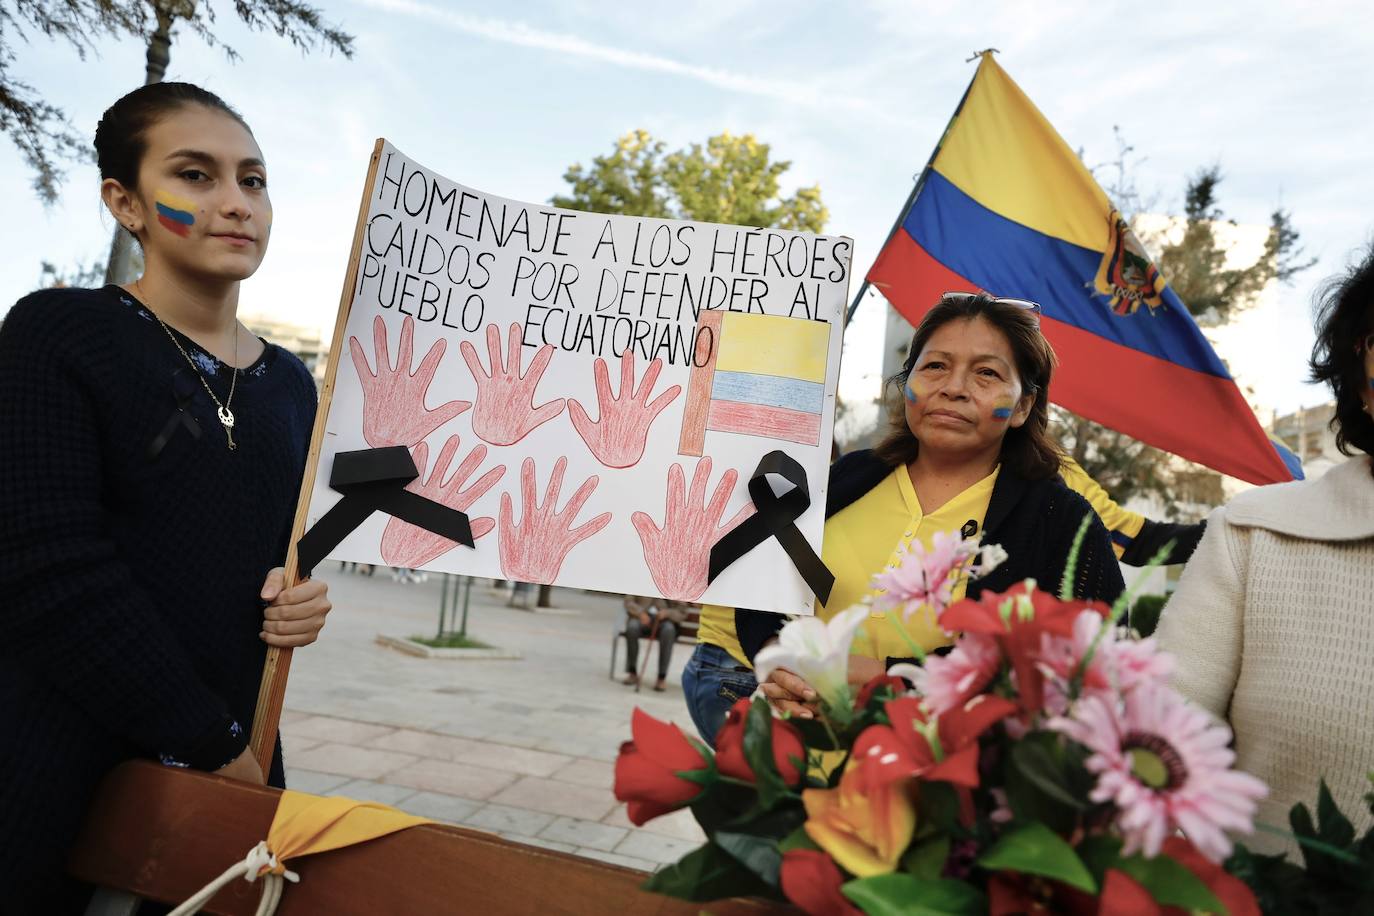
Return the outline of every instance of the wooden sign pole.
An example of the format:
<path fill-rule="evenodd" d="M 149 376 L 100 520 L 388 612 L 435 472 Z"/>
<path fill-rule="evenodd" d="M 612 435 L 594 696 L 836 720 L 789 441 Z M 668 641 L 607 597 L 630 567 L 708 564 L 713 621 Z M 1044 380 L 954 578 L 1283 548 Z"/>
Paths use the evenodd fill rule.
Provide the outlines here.
<path fill-rule="evenodd" d="M 298 583 L 297 543 L 304 534 L 338 368 L 345 357 L 345 333 L 359 266 L 363 236 L 372 191 L 384 141 L 378 138 L 372 153 L 362 196 L 333 336 L 325 378 L 323 383 L 285 565 L 285 580 L 288 587 Z M 293 650 L 270 646 L 266 658 L 252 728 L 250 747 L 264 774 L 269 775 L 284 698 Z"/>

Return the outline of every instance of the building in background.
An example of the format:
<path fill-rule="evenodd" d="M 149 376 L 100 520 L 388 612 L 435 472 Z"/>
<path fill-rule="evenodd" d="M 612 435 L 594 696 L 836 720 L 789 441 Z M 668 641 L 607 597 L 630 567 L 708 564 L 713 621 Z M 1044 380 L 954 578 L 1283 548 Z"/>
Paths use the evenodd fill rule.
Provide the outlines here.
<path fill-rule="evenodd" d="M 314 377 L 318 386 L 322 383 L 328 363 L 329 350 L 319 329 L 262 317 L 242 318 L 246 327 L 254 334 L 288 350 L 300 358 Z"/>
<path fill-rule="evenodd" d="M 1337 449 L 1335 435 L 1330 425 L 1335 413 L 1335 401 L 1331 401 L 1311 407 L 1301 408 L 1295 412 L 1275 417 L 1269 429 L 1270 433 L 1284 442 L 1303 462 L 1305 474 L 1309 478 L 1319 477 L 1332 467 L 1349 459 Z"/>

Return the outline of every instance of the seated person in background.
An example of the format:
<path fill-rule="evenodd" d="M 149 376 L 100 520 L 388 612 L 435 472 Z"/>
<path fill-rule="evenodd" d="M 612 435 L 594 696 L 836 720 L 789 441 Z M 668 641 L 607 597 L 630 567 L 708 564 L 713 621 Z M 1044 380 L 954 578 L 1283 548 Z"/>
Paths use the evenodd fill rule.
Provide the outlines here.
<path fill-rule="evenodd" d="M 1315 479 L 1264 487 L 1246 492 L 1212 513 L 1206 532 L 1164 612 L 1155 637 L 1177 659 L 1173 684 L 1183 695 L 1229 721 L 1235 736 L 1236 766 L 1268 783 L 1271 795 L 1260 803 L 1256 822 L 1286 828 L 1290 808 L 1300 801 L 1315 809 L 1319 779 L 1325 779 L 1337 804 L 1362 834 L 1370 825 L 1366 774 L 1374 764 L 1374 464 L 1374 253 L 1371 249 L 1359 266 L 1326 288 L 1311 363 L 1313 379 L 1331 385 L 1337 405 L 1332 424 L 1341 451 L 1356 456 Z M 1261 852 L 1284 851 L 1283 841 L 1258 832 L 1246 843 Z"/>
<path fill-rule="evenodd" d="M 917 538 L 929 548 L 937 531 L 981 534 L 985 543 L 999 544 L 1010 556 L 999 568 L 967 585 L 967 596 L 1003 591 L 1029 577 L 1057 592 L 1075 536 L 1085 517 L 1090 520 L 1078 559 L 1072 593 L 1079 598 L 1113 602 L 1125 588 L 1108 532 L 1089 503 L 1066 486 L 1059 475 L 1064 455 L 1048 434 L 1048 392 L 1055 356 L 1040 330 L 1037 304 L 958 292 L 944 296 L 917 328 L 903 369 L 902 408 L 893 412 L 889 435 L 876 449 L 849 454 L 832 466 L 822 560 L 837 577 L 828 604 L 815 609 L 822 620 L 856 604 L 872 593 L 871 579 Z M 950 643 L 931 615 L 915 614 L 904 625 L 899 615 L 874 612 L 856 637 L 850 660 L 850 683 L 863 684 L 898 661 L 913 661 L 899 627 L 926 652 Z M 779 669 L 762 688 L 777 709 L 809 717 L 814 691 L 792 672 Z M 739 609 L 735 623 L 741 646 L 750 660 L 782 627 L 782 616 Z M 953 599 L 965 597 L 962 582 Z"/>
<path fill-rule="evenodd" d="M 626 661 L 627 674 L 621 683 L 633 685 L 639 682 L 638 663 L 639 640 L 652 634 L 658 643 L 658 676 L 653 689 L 660 692 L 664 691 L 673 647 L 679 631 L 679 626 L 686 618 L 688 607 L 685 603 L 668 599 L 626 595 L 623 601 L 627 616 L 625 632 L 627 646 Z"/>

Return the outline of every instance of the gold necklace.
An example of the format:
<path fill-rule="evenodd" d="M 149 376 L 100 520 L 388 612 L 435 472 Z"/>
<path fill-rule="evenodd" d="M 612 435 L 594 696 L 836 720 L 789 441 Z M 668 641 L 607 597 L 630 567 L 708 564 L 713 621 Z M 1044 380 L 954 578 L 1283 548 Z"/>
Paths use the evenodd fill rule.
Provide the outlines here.
<path fill-rule="evenodd" d="M 224 403 L 220 401 L 194 362 L 165 321 L 155 312 L 153 312 L 159 323 L 190 366 L 217 407 L 217 416 L 226 433 L 227 446 L 231 450 L 235 450 L 237 446 L 233 439 L 232 431 L 235 424 L 235 418 L 230 407 L 236 389 L 239 336 L 236 322 L 234 330 L 234 365 L 230 366 L 232 372 L 230 393 Z M 141 283 L 136 283 L 141 293 Z"/>

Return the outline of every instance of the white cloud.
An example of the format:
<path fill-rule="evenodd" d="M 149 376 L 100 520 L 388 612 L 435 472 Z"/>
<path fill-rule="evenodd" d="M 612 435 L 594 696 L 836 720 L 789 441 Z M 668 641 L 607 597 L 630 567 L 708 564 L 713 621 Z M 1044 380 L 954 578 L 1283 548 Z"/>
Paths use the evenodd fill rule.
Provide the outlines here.
<path fill-rule="evenodd" d="M 889 116 L 860 97 L 836 97 L 819 85 L 795 79 L 760 76 L 680 61 L 664 56 L 593 42 L 576 35 L 537 28 L 522 22 L 470 15 L 413 0 L 354 0 L 359 4 L 373 9 L 430 21 L 461 33 L 502 43 L 543 50 L 631 69 L 680 77 L 732 92 L 757 96 L 820 111 L 836 107 L 884 118 Z"/>

